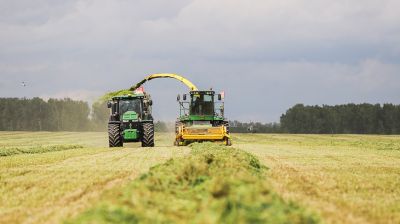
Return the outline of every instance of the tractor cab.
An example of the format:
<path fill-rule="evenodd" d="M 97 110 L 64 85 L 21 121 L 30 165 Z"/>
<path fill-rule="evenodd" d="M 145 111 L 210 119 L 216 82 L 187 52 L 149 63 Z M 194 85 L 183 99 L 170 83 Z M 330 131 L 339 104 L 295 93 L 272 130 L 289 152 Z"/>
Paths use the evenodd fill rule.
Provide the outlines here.
<path fill-rule="evenodd" d="M 135 114 L 140 118 L 142 117 L 143 107 L 143 102 L 141 98 L 136 98 L 128 99 L 130 98 L 127 98 L 119 100 L 119 108 L 118 108 L 120 112 L 123 116 L 128 113 L 131 114 Z"/>
<path fill-rule="evenodd" d="M 111 114 L 110 121 L 129 120 L 135 119 L 136 120 L 152 120 L 151 113 L 151 108 L 152 102 L 150 98 L 149 100 L 149 95 L 141 94 L 128 94 L 130 95 L 117 96 L 112 98 L 112 100 L 108 102 L 108 107 L 111 108 Z"/>

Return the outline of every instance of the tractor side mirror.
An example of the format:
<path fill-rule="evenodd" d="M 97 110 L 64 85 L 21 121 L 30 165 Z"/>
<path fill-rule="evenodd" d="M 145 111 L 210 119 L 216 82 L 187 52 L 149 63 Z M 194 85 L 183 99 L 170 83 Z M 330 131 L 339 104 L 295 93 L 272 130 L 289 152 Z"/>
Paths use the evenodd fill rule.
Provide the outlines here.
<path fill-rule="evenodd" d="M 178 93 L 177 97 L 177 101 L 180 101 L 180 95 Z"/>
<path fill-rule="evenodd" d="M 222 99 L 222 98 L 221 94 L 218 94 L 218 100 L 221 101 Z"/>
<path fill-rule="evenodd" d="M 111 108 L 112 106 L 112 104 L 109 100 L 107 103 L 107 108 Z"/>
<path fill-rule="evenodd" d="M 183 94 L 183 99 L 185 102 L 187 97 L 186 94 Z"/>
<path fill-rule="evenodd" d="M 112 113 L 117 114 L 118 112 L 117 111 L 118 107 L 117 109 L 118 103 L 112 103 L 111 107 L 112 109 Z"/>

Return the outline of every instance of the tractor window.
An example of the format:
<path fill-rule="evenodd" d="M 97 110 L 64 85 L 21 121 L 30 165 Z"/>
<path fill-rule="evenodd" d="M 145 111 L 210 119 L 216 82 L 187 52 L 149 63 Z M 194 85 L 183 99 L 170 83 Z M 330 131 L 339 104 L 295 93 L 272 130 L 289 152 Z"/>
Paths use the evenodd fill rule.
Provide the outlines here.
<path fill-rule="evenodd" d="M 119 112 L 122 116 L 125 112 L 130 111 L 134 111 L 140 116 L 141 116 L 142 108 L 142 104 L 140 99 L 130 99 L 128 100 L 120 100 L 119 105 Z"/>
<path fill-rule="evenodd" d="M 213 97 L 212 95 L 194 94 L 192 97 L 190 109 L 190 114 L 193 115 L 213 115 L 214 113 L 214 108 Z"/>

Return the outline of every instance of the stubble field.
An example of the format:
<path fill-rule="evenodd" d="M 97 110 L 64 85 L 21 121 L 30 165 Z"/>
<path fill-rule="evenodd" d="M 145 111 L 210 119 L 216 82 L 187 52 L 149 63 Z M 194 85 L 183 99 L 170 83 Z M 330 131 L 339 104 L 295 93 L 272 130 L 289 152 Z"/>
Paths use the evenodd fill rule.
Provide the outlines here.
<path fill-rule="evenodd" d="M 0 132 L 0 223 L 32 223 L 89 222 L 95 220 L 99 215 L 99 204 L 121 206 L 121 217 L 135 217 L 139 221 L 148 220 L 146 216 L 141 217 L 138 212 L 147 209 L 158 210 L 158 221 L 178 221 L 190 217 L 199 222 L 217 222 L 224 218 L 231 221 L 268 220 L 266 205 L 281 209 L 282 214 L 274 220 L 284 222 L 286 216 L 298 222 L 353 223 L 400 223 L 400 136 L 324 135 L 246 134 L 233 134 L 234 146 L 229 148 L 215 147 L 211 144 L 198 144 L 193 147 L 172 147 L 173 134 L 157 133 L 156 142 L 157 147 L 152 149 L 140 148 L 138 144 L 128 144 L 122 149 L 108 149 L 107 144 L 107 137 L 105 133 L 29 132 Z M 127 206 L 123 195 L 129 194 L 149 196 L 153 193 L 146 184 L 155 183 L 162 187 L 164 183 L 183 184 L 177 191 L 188 192 L 180 194 L 172 192 L 170 185 L 167 196 L 161 187 L 155 189 L 158 198 L 167 198 L 176 201 L 177 210 L 171 211 L 172 216 L 167 216 L 169 207 L 161 208 L 162 203 L 152 203 L 145 200 L 141 205 Z M 246 200 L 236 200 L 235 195 L 244 195 L 257 194 L 258 190 L 264 197 L 259 197 L 261 207 L 256 207 L 257 202 L 246 204 Z M 209 212 L 207 205 L 221 207 L 228 205 L 236 207 L 227 216 L 224 209 L 220 210 L 225 216 Z M 229 179 L 222 175 L 223 171 L 231 169 L 239 175 Z M 161 177 L 164 169 L 175 175 L 170 179 Z M 196 161 L 207 157 L 206 167 L 202 162 L 196 165 Z M 179 182 L 174 182 L 178 174 L 185 177 Z M 208 165 L 210 156 L 217 166 Z M 192 206 L 193 210 L 181 210 L 187 205 Z M 149 168 L 158 164 L 164 164 L 153 169 L 149 173 Z M 198 215 L 198 210 L 204 213 L 207 219 Z M 180 166 L 190 160 L 190 166 Z M 193 194 L 196 200 L 188 200 Z M 198 153 L 203 149 L 207 154 Z M 249 164 L 248 169 L 241 169 Z M 160 179 L 153 179 L 161 175 Z"/>

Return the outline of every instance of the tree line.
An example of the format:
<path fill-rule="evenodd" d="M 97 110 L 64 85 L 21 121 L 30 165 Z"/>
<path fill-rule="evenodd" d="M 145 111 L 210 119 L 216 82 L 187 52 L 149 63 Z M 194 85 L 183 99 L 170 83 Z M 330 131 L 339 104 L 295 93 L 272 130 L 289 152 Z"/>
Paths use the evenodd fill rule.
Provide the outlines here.
<path fill-rule="evenodd" d="M 305 106 L 302 104 L 298 104 L 289 109 L 280 118 L 281 127 L 283 132 L 293 133 L 340 134 L 338 133 L 351 134 L 400 134 L 400 105 L 386 104 L 350 104 L 330 106 L 326 105 L 320 106 Z"/>
<path fill-rule="evenodd" d="M 49 99 L 47 102 L 40 98 L 36 97 L 31 99 L 23 98 L 0 98 L 0 131 L 107 131 L 107 122 L 109 118 L 109 110 L 106 105 L 106 103 L 96 102 L 90 107 L 88 103 L 83 101 L 76 101 L 68 98 L 62 99 Z M 174 130 L 172 123 L 158 121 L 154 123 L 156 131 L 161 132 L 166 132 Z"/>
<path fill-rule="evenodd" d="M 280 118 L 280 123 L 243 122 L 237 121 L 229 121 L 230 131 L 234 133 L 305 133 L 328 134 L 350 133 L 359 134 L 400 134 L 400 105 L 386 104 L 368 104 L 350 104 L 330 106 L 326 105 L 318 106 L 306 106 L 302 104 L 298 104 L 287 110 Z M 38 97 L 30 99 L 22 98 L 0 98 L 0 130 L 7 131 L 106 131 L 109 114 L 109 110 L 104 103 L 95 102 L 91 107 L 87 102 L 68 99 L 50 99 L 46 101 Z M 174 126 L 172 122 L 165 122 L 157 121 L 155 125 L 156 130 L 162 132 L 172 131 Z"/>
<path fill-rule="evenodd" d="M 36 97 L 31 99 L 21 98 L 0 98 L 0 130 L 15 131 L 77 131 L 90 130 L 92 125 L 90 118 L 89 120 L 90 110 L 88 102 L 76 101 L 69 99 L 50 99 L 47 101 Z"/>

